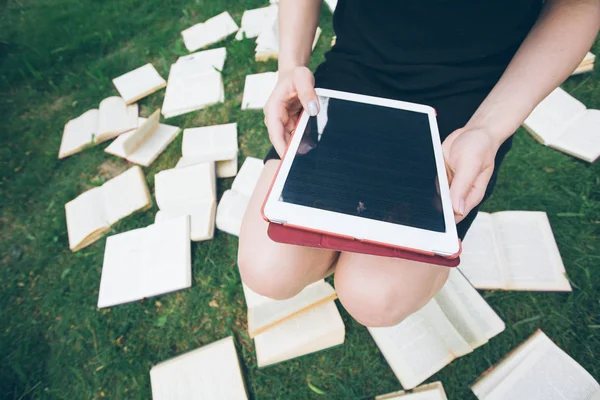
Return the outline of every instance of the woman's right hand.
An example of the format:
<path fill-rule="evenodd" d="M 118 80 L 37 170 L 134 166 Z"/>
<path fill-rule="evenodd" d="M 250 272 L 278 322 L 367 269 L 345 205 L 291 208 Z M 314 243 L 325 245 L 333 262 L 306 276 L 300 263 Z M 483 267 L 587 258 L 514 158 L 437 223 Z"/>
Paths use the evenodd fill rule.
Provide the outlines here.
<path fill-rule="evenodd" d="M 310 116 L 317 116 L 319 109 L 316 93 L 314 89 L 314 79 L 313 75 L 309 69 L 305 67 L 297 67 L 286 73 L 279 72 L 279 79 L 264 108 L 264 121 L 269 133 L 270 140 L 280 157 L 282 157 L 287 147 L 291 134 L 295 127 L 301 111 L 303 108 L 308 112 Z"/>

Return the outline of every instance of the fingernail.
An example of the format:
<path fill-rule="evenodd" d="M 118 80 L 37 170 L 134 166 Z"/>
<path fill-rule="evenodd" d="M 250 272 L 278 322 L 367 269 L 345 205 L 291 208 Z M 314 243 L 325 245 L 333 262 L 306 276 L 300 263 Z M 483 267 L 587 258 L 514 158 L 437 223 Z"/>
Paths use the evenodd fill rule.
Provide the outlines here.
<path fill-rule="evenodd" d="M 308 111 L 310 116 L 316 116 L 318 113 L 318 106 L 315 100 L 311 100 L 308 104 Z"/>
<path fill-rule="evenodd" d="M 465 214 L 465 200 L 463 199 L 461 199 L 459 205 L 459 212 L 463 217 Z"/>

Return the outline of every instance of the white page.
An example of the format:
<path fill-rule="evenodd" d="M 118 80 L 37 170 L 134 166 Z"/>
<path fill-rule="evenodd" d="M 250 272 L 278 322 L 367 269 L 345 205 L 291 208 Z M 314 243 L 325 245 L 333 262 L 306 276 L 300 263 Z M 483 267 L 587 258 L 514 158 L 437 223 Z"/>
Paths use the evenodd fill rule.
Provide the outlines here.
<path fill-rule="evenodd" d="M 549 143 L 557 138 L 576 120 L 585 112 L 587 107 L 559 87 L 543 100 L 536 107 L 524 122 L 525 128 L 539 137 L 543 143 Z"/>
<path fill-rule="evenodd" d="M 467 234 L 462 244 L 461 262 L 458 268 L 464 274 L 474 287 L 481 289 L 502 289 L 507 287 L 507 282 L 502 269 L 501 257 L 499 253 L 499 245 L 496 241 L 492 216 L 489 213 L 479 212 Z"/>
<path fill-rule="evenodd" d="M 175 69 L 179 76 L 186 77 L 199 75 L 211 72 L 218 72 L 222 71 L 226 60 L 226 48 L 224 47 L 217 48 L 203 51 L 201 51 L 180 57 L 175 64 Z"/>
<path fill-rule="evenodd" d="M 247 399 L 244 383 L 234 343 L 231 336 L 200 348 L 178 356 L 155 366 L 150 370 L 151 387 L 153 400 L 209 399 L 214 400 L 243 400 Z"/>
<path fill-rule="evenodd" d="M 185 129 L 183 134 L 182 149 L 182 153 L 183 157 L 196 157 L 205 159 L 207 161 L 216 161 L 231 160 L 238 155 L 238 142 L 237 123 L 225 124 Z"/>
<path fill-rule="evenodd" d="M 69 242 L 69 246 L 72 251 L 77 251 L 86 239 L 95 233 L 104 230 L 108 230 L 110 226 L 104 211 L 104 206 L 101 188 L 97 187 L 85 192 L 69 202 L 65 206 L 66 220 Z"/>
<path fill-rule="evenodd" d="M 428 306 L 436 303 L 430 302 L 425 307 L 413 314 L 397 325 L 390 327 L 367 328 L 394 373 L 405 389 L 410 389 L 415 387 L 447 365 L 455 358 L 450 352 L 445 342 L 431 324 L 431 320 L 442 320 L 446 318 L 439 308 L 432 308 L 428 310 Z M 428 315 L 428 311 L 437 312 L 438 316 Z"/>
<path fill-rule="evenodd" d="M 448 400 L 447 398 L 441 382 L 437 381 L 432 383 L 417 387 L 412 391 L 408 393 L 402 390 L 388 394 L 376 396 L 374 400 Z"/>
<path fill-rule="evenodd" d="M 149 63 L 113 79 L 113 83 L 120 95 L 128 105 L 144 97 L 166 86 L 166 82 L 159 74 L 151 63 Z"/>
<path fill-rule="evenodd" d="M 234 159 L 228 160 L 218 161 L 215 163 L 216 175 L 217 178 L 227 178 L 236 176 L 238 168 L 237 157 L 232 158 Z M 181 157 L 176 164 L 176 168 L 183 168 L 194 165 L 206 162 L 205 157 Z"/>
<path fill-rule="evenodd" d="M 127 106 L 122 98 L 115 96 L 104 99 L 99 106 L 98 131 L 94 142 L 99 143 L 111 139 L 123 133 L 131 130 L 137 128 L 138 110 L 137 104 Z"/>
<path fill-rule="evenodd" d="M 589 109 L 583 113 L 583 115 L 575 121 L 557 138 L 549 142 L 549 145 L 560 150 L 589 162 L 594 162 L 600 155 L 600 110 Z"/>
<path fill-rule="evenodd" d="M 185 46 L 190 51 L 194 51 L 220 41 L 226 38 L 230 35 L 236 32 L 239 28 L 228 12 L 226 11 L 209 19 L 202 23 L 197 24 L 181 32 Z"/>
<path fill-rule="evenodd" d="M 252 157 L 247 157 L 239 171 L 232 185 L 232 190 L 249 197 L 253 194 L 255 188 L 264 167 L 264 164 L 262 160 Z"/>
<path fill-rule="evenodd" d="M 277 82 L 278 76 L 277 72 L 265 72 L 246 76 L 241 110 L 248 109 L 263 109 Z"/>
<path fill-rule="evenodd" d="M 329 348 L 343 343 L 345 338 L 345 327 L 334 301 L 330 301 L 300 314 L 295 317 L 273 327 L 255 338 L 255 343 L 258 367 L 262 367 Z"/>
<path fill-rule="evenodd" d="M 324 0 L 324 1 L 329 8 L 332 13 L 335 11 L 337 4 L 338 0 Z"/>
<path fill-rule="evenodd" d="M 192 166 L 185 168 L 177 168 L 161 171 L 155 175 L 155 194 L 158 205 L 161 210 L 177 209 L 185 205 L 200 207 L 217 198 L 216 197 L 214 163 L 209 162 Z"/>
<path fill-rule="evenodd" d="M 188 78 L 180 79 L 175 73 L 171 72 L 169 76 L 169 80 L 162 108 L 163 115 L 168 118 L 194 111 L 202 109 L 210 105 L 220 103 L 224 101 L 224 89 L 221 74 L 215 71 L 205 73 L 192 78 Z"/>
<path fill-rule="evenodd" d="M 132 131 L 133 133 L 129 134 L 121 143 L 125 154 L 128 155 L 132 154 L 158 127 L 160 118 L 160 110 L 156 110 L 152 115 L 141 124 L 139 124 L 139 118 L 138 121 L 138 128 Z"/>
<path fill-rule="evenodd" d="M 565 276 L 565 269 L 547 217 L 545 212 L 517 211 L 496 212 L 493 216 L 499 237 L 503 245 L 502 249 L 507 267 L 507 275 L 511 288 L 530 290 L 563 290 L 570 291 L 570 285 Z"/>
<path fill-rule="evenodd" d="M 101 190 L 104 201 L 104 209 L 108 220 L 111 225 L 134 212 L 151 206 L 152 202 L 144 175 L 139 166 L 134 166 L 116 177 L 111 179 L 103 184 Z"/>
<path fill-rule="evenodd" d="M 250 198 L 247 196 L 232 190 L 225 191 L 218 204 L 216 218 L 216 227 L 220 230 L 239 237 L 243 217 L 246 211 Z"/>
<path fill-rule="evenodd" d="M 216 210 L 216 200 L 213 199 L 203 204 L 192 205 L 184 204 L 175 207 L 171 206 L 165 210 L 159 210 L 155 217 L 155 222 L 160 222 L 186 215 L 190 216 L 190 236 L 192 241 L 202 241 L 212 239 L 214 235 L 215 218 Z"/>
<path fill-rule="evenodd" d="M 269 6 L 255 9 L 247 10 L 242 14 L 241 27 L 234 38 L 241 41 L 244 37 L 249 38 L 254 38 L 259 36 L 259 35 L 264 29 L 267 24 L 275 18 L 278 12 L 278 5 L 271 5 Z"/>
<path fill-rule="evenodd" d="M 66 157 L 80 151 L 86 147 L 94 144 L 94 137 L 97 133 L 99 111 L 95 108 L 84 113 L 78 117 L 69 121 L 64 128 L 59 151 L 59 159 Z"/>

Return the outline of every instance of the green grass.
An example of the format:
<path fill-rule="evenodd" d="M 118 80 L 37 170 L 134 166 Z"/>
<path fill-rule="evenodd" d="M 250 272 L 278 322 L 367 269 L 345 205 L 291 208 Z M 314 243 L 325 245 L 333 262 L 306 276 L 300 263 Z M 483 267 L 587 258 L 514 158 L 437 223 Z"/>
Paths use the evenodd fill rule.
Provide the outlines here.
<path fill-rule="evenodd" d="M 248 390 L 254 399 L 364 398 L 401 388 L 365 329 L 342 311 L 347 331 L 345 345 L 258 371 L 252 343 L 246 332 L 245 306 L 236 265 L 237 238 L 218 232 L 212 241 L 193 245 L 193 286 L 189 290 L 101 311 L 96 306 L 105 238 L 74 254 L 69 251 L 63 205 L 90 186 L 98 185 L 127 167 L 127 163 L 104 153 L 102 145 L 60 161 L 56 159 L 64 123 L 116 92 L 110 79 L 151 60 L 165 78 L 171 63 L 186 52 L 178 32 L 225 9 L 239 22 L 243 10 L 267 3 L 262 1 L 104 0 L 6 0 L 0 3 L 0 119 L 3 123 L 0 132 L 0 258 L 0 397 L 8 399 L 42 398 L 55 399 L 116 398 L 149 399 L 149 370 L 154 363 L 232 334 L 235 338 Z M 548 212 L 573 288 L 573 293 L 485 292 L 486 299 L 507 323 L 506 331 L 475 352 L 453 363 L 429 380 L 442 380 L 451 399 L 474 399 L 468 385 L 487 368 L 539 327 L 597 378 L 600 374 L 600 269 L 600 166 L 584 163 L 540 145 L 520 129 L 500 175 L 495 194 L 483 208 L 487 211 L 522 209 Z M 245 74 L 276 69 L 276 62 L 254 64 L 252 41 L 227 40 L 228 58 L 223 72 L 226 88 L 226 103 L 168 121 L 183 127 L 238 121 L 242 161 L 245 156 L 263 157 L 269 145 L 260 112 L 239 111 Z M 600 108 L 600 72 L 570 78 L 564 86 L 590 107 Z M 180 154 L 181 136 L 145 172 L 151 189 L 155 172 L 174 166 Z M 156 206 L 115 224 L 112 234 L 152 224 Z M 311 66 L 316 66 L 328 48 L 332 34 L 329 11 L 322 14 L 323 33 Z M 143 116 L 162 104 L 163 91 L 140 101 Z M 219 194 L 231 184 L 231 179 L 219 181 Z M 309 382 L 326 394 L 318 394 L 309 387 Z"/>

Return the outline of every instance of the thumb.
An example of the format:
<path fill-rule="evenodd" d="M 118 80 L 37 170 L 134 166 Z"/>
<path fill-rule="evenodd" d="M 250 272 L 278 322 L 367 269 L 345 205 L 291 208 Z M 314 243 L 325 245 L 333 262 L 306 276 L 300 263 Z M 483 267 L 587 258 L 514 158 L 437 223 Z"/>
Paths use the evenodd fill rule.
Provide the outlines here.
<path fill-rule="evenodd" d="M 293 80 L 294 88 L 298 95 L 298 98 L 302 104 L 303 108 L 308 112 L 310 116 L 317 116 L 319 109 L 316 93 L 314 89 L 314 76 L 308 68 L 304 67 L 298 67 L 294 69 L 293 76 Z"/>
<path fill-rule="evenodd" d="M 465 158 L 458 162 L 454 169 L 454 175 L 450 187 L 450 195 L 452 204 L 455 214 L 462 216 L 466 215 L 466 202 L 469 195 L 480 172 L 478 164 L 471 158 Z"/>

